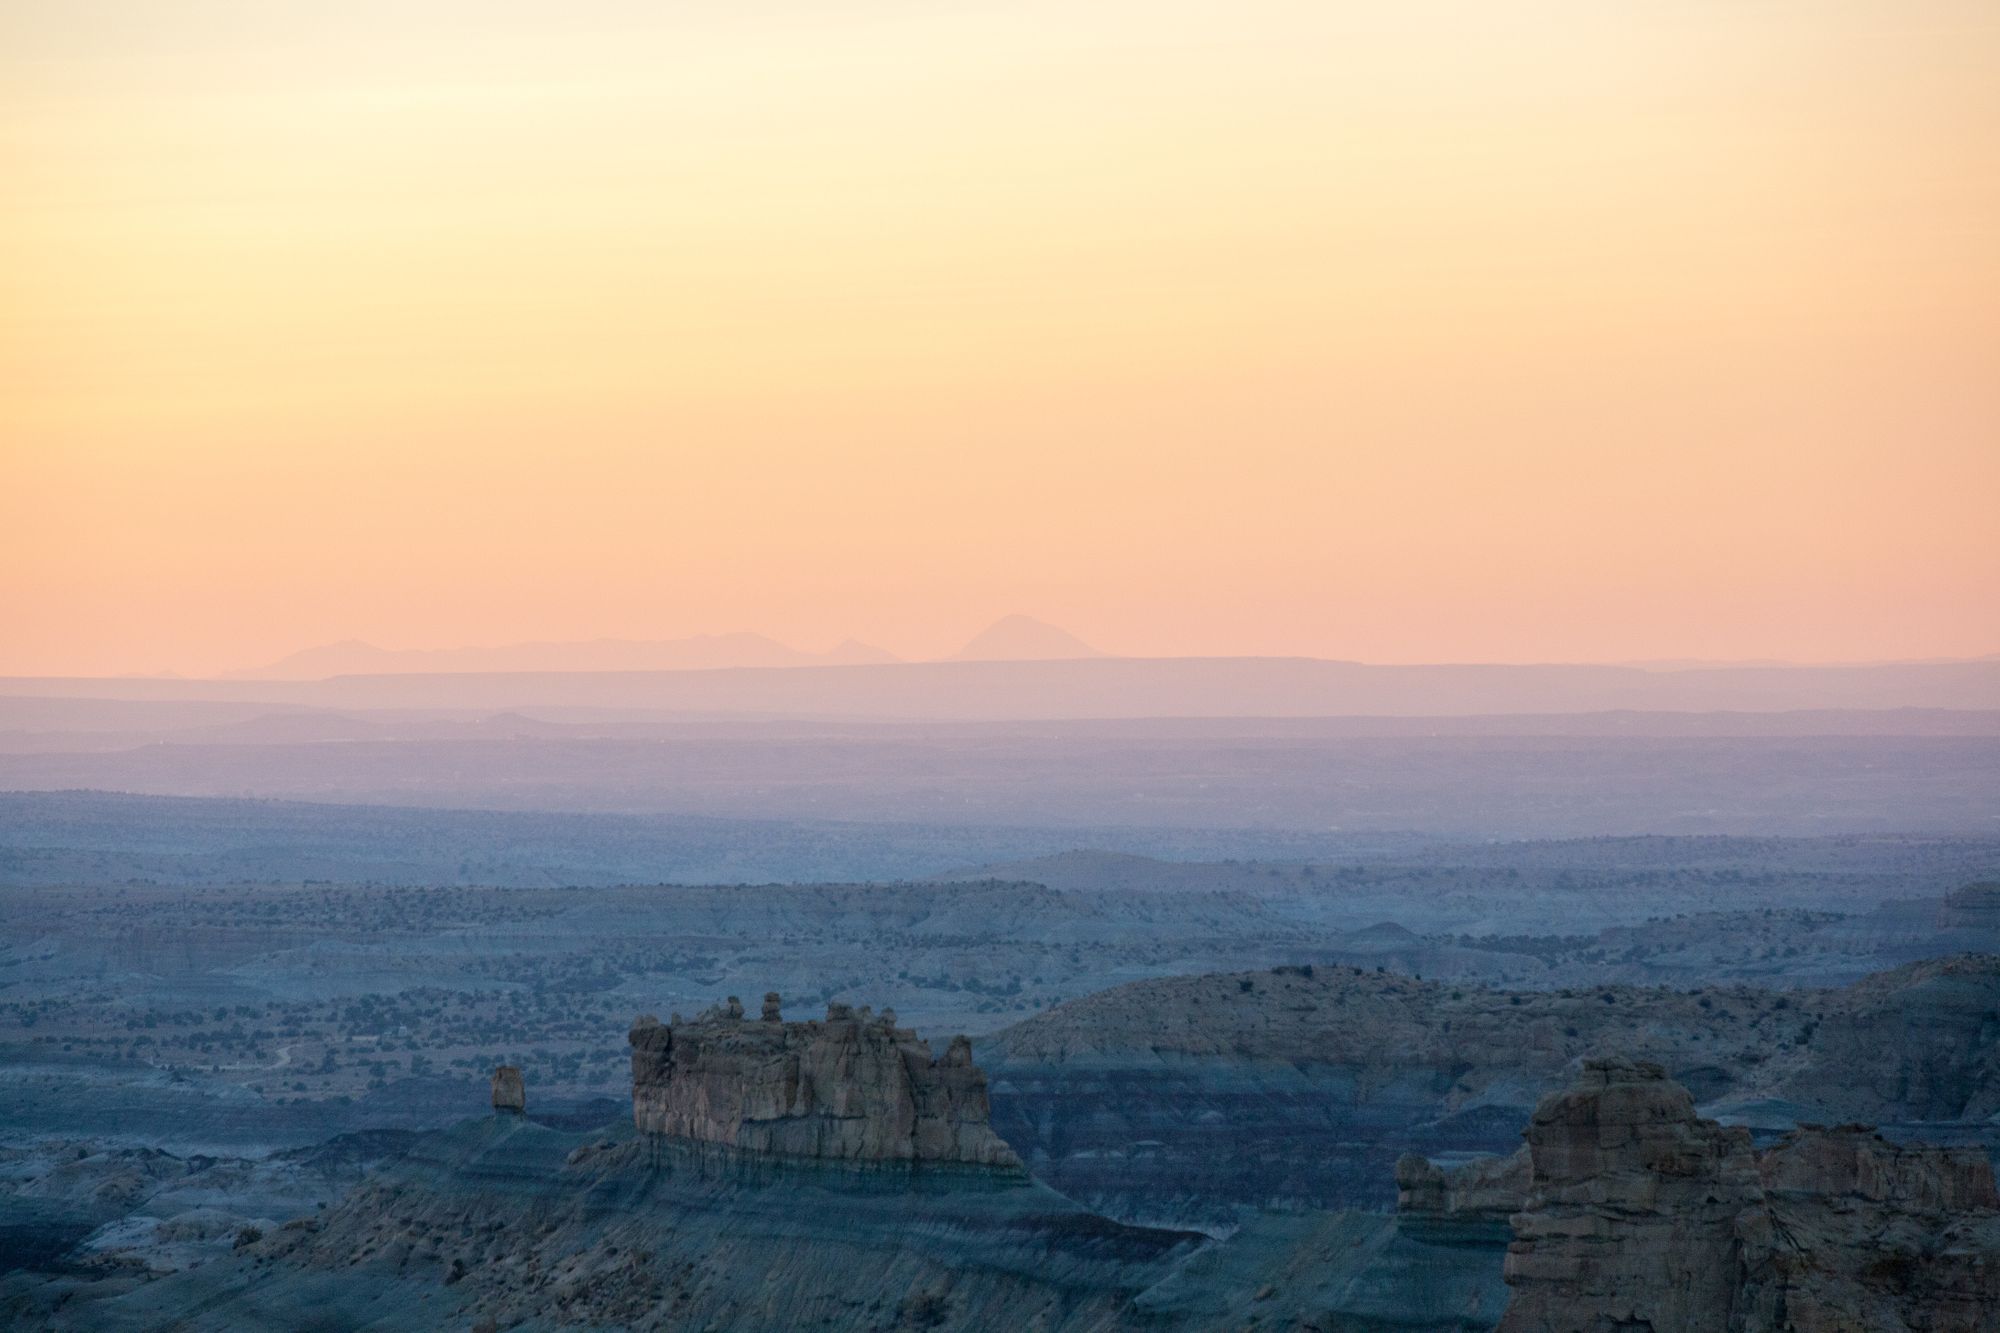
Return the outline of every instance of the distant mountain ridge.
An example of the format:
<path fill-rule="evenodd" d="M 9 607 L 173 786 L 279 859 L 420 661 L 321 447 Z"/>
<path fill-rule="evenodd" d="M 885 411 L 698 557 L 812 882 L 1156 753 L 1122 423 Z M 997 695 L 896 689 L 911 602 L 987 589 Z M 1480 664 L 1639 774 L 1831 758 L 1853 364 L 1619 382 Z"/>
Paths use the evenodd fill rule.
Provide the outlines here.
<path fill-rule="evenodd" d="M 1065 630 L 1025 615 L 1015 614 L 1003 617 L 976 636 L 946 661 L 1039 661 L 1101 658 L 1107 655 Z"/>
<path fill-rule="evenodd" d="M 538 641 L 486 647 L 390 650 L 353 639 L 309 648 L 260 667 L 227 673 L 224 679 L 309 681 L 344 675 L 695 670 L 882 664 L 900 660 L 885 651 L 849 638 L 824 654 L 806 653 L 758 633 L 739 632 L 662 640 L 601 639 L 582 641 Z"/>
<path fill-rule="evenodd" d="M 0 677 L 0 696 L 89 699 L 253 701 L 324 707 L 521 711 L 533 708 L 647 709 L 681 714 L 940 721 L 1147 718 L 1430 716 L 1636 711 L 1759 712 L 1799 710 L 2000 709 L 2000 662 L 1868 667 L 1727 668 L 1663 671 L 1589 665 L 1389 666 L 1295 658 L 1097 658 L 908 662 L 844 666 L 807 664 L 788 669 L 686 669 L 567 671 L 419 670 L 340 674 L 333 677 L 200 680 Z"/>
<path fill-rule="evenodd" d="M 688 671 L 898 664 L 903 658 L 849 637 L 825 653 L 804 652 L 763 634 L 747 631 L 659 640 L 617 639 L 530 641 L 502 645 L 428 649 L 385 649 L 355 638 L 307 648 L 265 665 L 224 673 L 219 679 L 258 681 L 319 681 L 341 676 Z M 1042 661 L 1100 658 L 1107 655 L 1065 630 L 1025 615 L 1004 615 L 943 661 L 961 662 Z"/>
<path fill-rule="evenodd" d="M 1777 678 L 1932 667 L 1974 668 L 2000 666 L 2000 653 L 1975 657 L 1836 663 L 1796 663 L 1773 659 L 1718 661 L 1692 658 L 1604 663 L 1479 664 L 1365 664 L 1357 661 L 1296 657 L 1195 657 L 1131 659 L 1104 652 L 1067 630 L 1018 612 L 999 618 L 952 653 L 941 657 L 906 659 L 850 636 L 822 654 L 802 651 L 761 633 L 745 631 L 654 640 L 619 639 L 528 641 L 510 644 L 433 649 L 387 649 L 352 639 L 307 648 L 262 666 L 225 672 L 211 681 L 317 682 L 345 676 L 552 674 L 557 675 L 905 665 L 1152 662 L 1186 664 L 1205 675 L 1221 664 L 1267 664 L 1277 672 L 1299 664 L 1378 673 L 1486 673 L 1524 678 L 1534 673 L 1732 676 L 1742 681 L 1759 672 Z M 1844 699 L 1838 702 L 1730 703 L 1721 707 L 1780 708 L 1886 706 Z M 1891 707 L 1992 707 L 1994 702 L 1959 703 L 1914 696 L 1885 704 Z M 190 680 L 173 672 L 86 679 L 142 682 Z M 1595 711 L 1601 708 L 1648 705 L 1557 703 L 1551 711 Z"/>

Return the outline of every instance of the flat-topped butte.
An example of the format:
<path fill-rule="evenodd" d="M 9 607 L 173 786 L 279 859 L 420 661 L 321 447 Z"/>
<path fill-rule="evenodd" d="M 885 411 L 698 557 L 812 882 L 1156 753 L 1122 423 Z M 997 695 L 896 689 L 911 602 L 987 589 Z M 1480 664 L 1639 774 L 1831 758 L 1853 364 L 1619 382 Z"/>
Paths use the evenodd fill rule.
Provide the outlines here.
<path fill-rule="evenodd" d="M 1019 1170 L 1019 1158 L 991 1129 L 987 1082 L 964 1036 L 954 1037 L 940 1059 L 912 1029 L 896 1027 L 894 1014 L 830 1003 L 824 1021 L 784 1022 L 776 993 L 770 993 L 758 1019 L 748 1019 L 736 998 L 689 1021 L 641 1016 L 628 1034 L 632 1050 L 634 1124 L 639 1130 L 762 1153 L 861 1163 L 953 1163 Z"/>

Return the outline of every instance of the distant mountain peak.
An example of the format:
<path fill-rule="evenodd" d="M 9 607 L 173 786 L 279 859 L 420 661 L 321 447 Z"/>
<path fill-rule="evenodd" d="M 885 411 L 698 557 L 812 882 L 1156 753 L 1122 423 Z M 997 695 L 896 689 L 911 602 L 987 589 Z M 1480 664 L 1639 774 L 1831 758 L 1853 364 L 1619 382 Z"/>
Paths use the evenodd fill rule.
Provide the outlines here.
<path fill-rule="evenodd" d="M 394 653 L 358 639 L 352 638 L 299 650 L 261 667 L 224 672 L 225 679 L 314 679 L 346 674 L 359 674 L 383 669 L 396 658 Z"/>
<path fill-rule="evenodd" d="M 1012 614 L 1001 618 L 977 635 L 947 661 L 1013 661 L 1095 658 L 1107 655 L 1065 630 L 1023 614 Z"/>

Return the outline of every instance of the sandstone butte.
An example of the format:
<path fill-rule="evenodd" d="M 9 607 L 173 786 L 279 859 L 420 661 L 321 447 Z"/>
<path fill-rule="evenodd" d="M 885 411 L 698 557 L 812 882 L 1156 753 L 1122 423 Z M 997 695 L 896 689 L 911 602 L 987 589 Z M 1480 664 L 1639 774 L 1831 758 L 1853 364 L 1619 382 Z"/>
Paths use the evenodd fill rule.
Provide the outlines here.
<path fill-rule="evenodd" d="M 1526 1201 L 1516 1216 L 1503 1276 L 1513 1290 L 1499 1333 L 1601 1333 L 1634 1329 L 1817 1333 L 1864 1329 L 1973 1333 L 1993 1329 L 2000 1306 L 2000 1207 L 1990 1163 L 1981 1150 L 1892 1144 L 1864 1126 L 1803 1126 L 1760 1153 L 1746 1131 L 1697 1117 L 1691 1095 L 1654 1064 L 1609 1058 L 1586 1062 L 1578 1082 L 1540 1103 L 1525 1134 L 1531 1170 Z M 1454 1185 L 1412 1165 L 1398 1173 L 1412 1202 L 1435 1208 L 1452 1198 Z M 1482 1191 L 1470 1180 L 1458 1192 L 1477 1197 Z"/>
<path fill-rule="evenodd" d="M 954 1036 L 940 1059 L 913 1030 L 896 1027 L 894 1014 L 830 1003 L 824 1021 L 785 1022 L 774 993 L 766 995 L 760 1017 L 750 1020 L 735 997 L 689 1021 L 641 1016 L 631 1029 L 634 1125 L 643 1133 L 671 1136 L 753 1152 L 857 1163 L 954 1163 L 1019 1170 L 1019 1158 L 991 1128 L 986 1075 L 973 1063 L 970 1042 Z"/>

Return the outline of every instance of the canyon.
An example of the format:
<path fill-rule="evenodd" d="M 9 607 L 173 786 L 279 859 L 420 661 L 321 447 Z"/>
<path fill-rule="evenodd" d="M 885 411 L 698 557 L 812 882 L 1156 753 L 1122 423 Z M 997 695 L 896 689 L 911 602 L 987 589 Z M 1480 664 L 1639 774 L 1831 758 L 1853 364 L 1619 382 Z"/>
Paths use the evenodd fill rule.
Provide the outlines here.
<path fill-rule="evenodd" d="M 374 1147 L 357 1160 L 292 1167 L 292 1188 L 267 1195 L 276 1215 L 237 1223 L 213 1206 L 162 1207 L 215 1165 L 162 1155 L 17 1164 L 12 1177 L 47 1195 L 65 1178 L 150 1220 L 106 1227 L 62 1269 L 0 1279 L 0 1312 L 25 1329 L 510 1327 L 1185 1330 L 1250 1327 L 1583 1333 L 1650 1327 L 1769 1333 L 1857 1328 L 1972 1333 L 2000 1298 L 2000 1216 L 1987 1144 L 1899 1143 L 1867 1126 L 1796 1124 L 1774 1134 L 1700 1117 L 1694 1095 L 1653 1061 L 1547 1045 L 1506 1086 L 1546 1085 L 1498 1154 L 1402 1152 L 1381 1174 L 1393 1209 L 1236 1208 L 1226 1229 L 1120 1219 L 1057 1192 L 1034 1145 L 996 1134 L 983 1071 L 963 1036 L 933 1049 L 893 1014 L 833 1003 L 823 1018 L 788 1022 L 773 992 L 754 1017 L 732 996 L 694 1016 L 632 1023 L 629 1115 L 593 1129 L 530 1116 L 531 1069 L 496 1068 L 488 1115 Z M 993 1047 L 1010 1059 L 1101 1061 L 1143 1040 L 1158 1058 L 1284 1062 L 1312 1054 L 1372 1096 L 1397 1093 L 1386 1064 L 1458 1068 L 1471 1044 L 1516 1041 L 1573 1011 L 1531 1011 L 1507 994 L 1453 999 L 1411 979 L 1287 970 L 1149 982 L 1091 997 L 999 1034 Z M 1885 1051 L 1847 1093 L 1909 1118 L 1899 1131 L 1973 1132 L 1990 1117 L 1988 1068 L 2000 957 L 1962 957 L 1917 965 L 1838 992 L 1793 995 L 1781 1012 L 1834 1029 L 1937 1026 L 1933 1046 Z M 1809 1043 L 1781 1068 L 1723 1058 L 1750 1086 L 1831 1091 Z M 1681 1041 L 1755 1020 L 1748 994 L 1729 994 L 1745 1018 L 1688 1004 Z M 1498 1076 L 1477 1065 L 1429 1094 L 1477 1098 Z M 1147 1195 L 1148 1152 L 1132 1142 L 1103 1172 L 1132 1171 Z M 1290 1130 L 1245 1119 L 1245 1143 L 1273 1148 Z M 1590 1042 L 1639 1041 L 1644 1028 L 1601 1021 Z M 1140 1083 L 1124 1093 L 1166 1115 L 1176 1098 Z M 1200 1177 L 1175 1184 L 1200 1199 Z"/>

